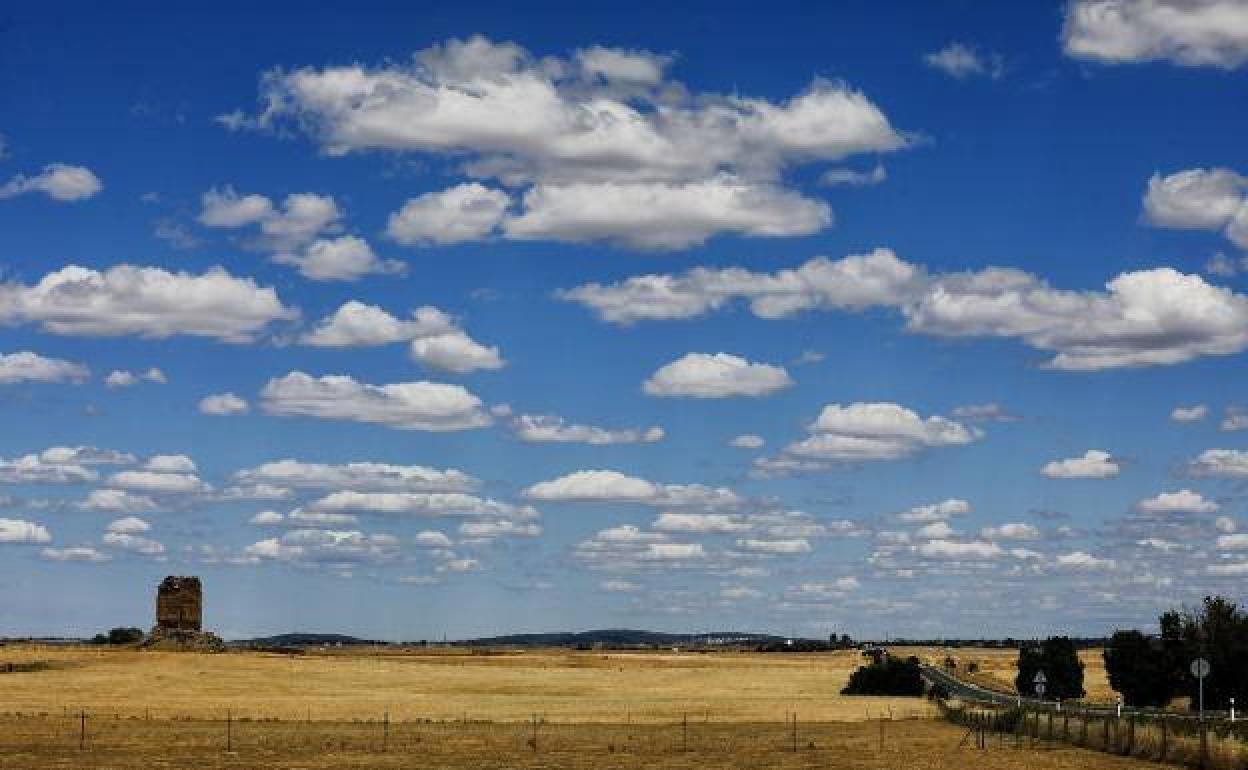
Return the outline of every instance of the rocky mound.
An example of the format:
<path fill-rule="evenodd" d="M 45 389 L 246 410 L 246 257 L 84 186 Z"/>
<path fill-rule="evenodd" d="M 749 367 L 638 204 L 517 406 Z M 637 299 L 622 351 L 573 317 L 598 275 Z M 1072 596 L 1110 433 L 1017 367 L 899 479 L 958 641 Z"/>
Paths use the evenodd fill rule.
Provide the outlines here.
<path fill-rule="evenodd" d="M 227 649 L 223 640 L 214 633 L 199 631 L 164 629 L 158 627 L 153 629 L 141 646 L 146 649 L 204 652 L 223 652 Z"/>

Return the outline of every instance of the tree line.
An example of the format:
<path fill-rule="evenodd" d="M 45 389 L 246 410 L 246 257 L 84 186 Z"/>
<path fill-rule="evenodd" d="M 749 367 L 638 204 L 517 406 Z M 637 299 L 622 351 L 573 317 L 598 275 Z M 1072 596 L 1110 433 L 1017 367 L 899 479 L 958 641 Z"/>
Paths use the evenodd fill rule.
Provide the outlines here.
<path fill-rule="evenodd" d="M 1205 597 L 1200 607 L 1165 612 L 1160 616 L 1158 634 L 1147 635 L 1138 630 L 1120 630 L 1111 637 L 1104 651 L 1105 664 L 1110 683 L 1127 705 L 1141 707 L 1164 707 L 1176 698 L 1186 697 L 1192 710 L 1198 707 L 1199 682 L 1190 671 L 1192 661 L 1201 657 L 1210 663 L 1210 673 L 1204 682 L 1204 702 L 1208 708 L 1227 709 L 1232 697 L 1243 705 L 1248 694 L 1248 614 L 1225 597 Z"/>

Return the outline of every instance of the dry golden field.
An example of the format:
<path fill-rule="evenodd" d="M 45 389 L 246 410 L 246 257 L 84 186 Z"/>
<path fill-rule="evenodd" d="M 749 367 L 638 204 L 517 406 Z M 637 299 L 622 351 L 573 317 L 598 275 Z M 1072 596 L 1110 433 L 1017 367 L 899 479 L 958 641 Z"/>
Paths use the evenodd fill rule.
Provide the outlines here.
<path fill-rule="evenodd" d="M 681 725 L 543 724 L 533 745 L 531 727 L 521 723 L 393 723 L 385 739 L 380 724 L 269 722 L 234 723 L 228 752 L 224 723 L 133 719 L 89 721 L 86 747 L 78 749 L 78 722 L 60 717 L 30 718 L 0 717 L 0 769 L 111 770 L 149 768 L 212 770 L 296 770 L 432 768 L 462 769 L 563 768 L 570 770 L 629 770 L 645 768 L 752 770 L 756 768 L 850 770 L 964 770 L 969 767 L 1002 770 L 1141 770 L 1160 766 L 1139 760 L 1057 745 L 1032 748 L 1028 742 L 1017 744 L 1008 736 L 990 739 L 986 750 L 974 749 L 961 728 L 933 719 L 868 722 L 800 723 L 796 752 L 790 731 L 776 724 L 690 722 L 687 735 Z"/>
<path fill-rule="evenodd" d="M 892 713 L 895 717 L 932 714 L 926 701 L 909 698 L 844 698 L 838 693 L 862 657 L 851 652 L 829 654 L 675 653 L 602 653 L 559 650 L 477 654 L 462 650 L 399 651 L 387 648 L 293 655 L 244 652 L 208 654 L 101 649 L 89 647 L 0 646 L 0 663 L 42 661 L 51 667 L 38 672 L 0 674 L 5 711 L 58 714 L 85 709 L 91 713 L 127 716 L 218 718 L 230 708 L 236 716 L 253 719 L 378 720 L 388 711 L 391 719 L 524 721 L 539 713 L 550 721 L 592 723 L 671 722 L 684 717 L 734 722 L 781 722 L 790 711 L 809 721 L 850 721 Z"/>
<path fill-rule="evenodd" d="M 893 652 L 902 655 L 916 655 L 930 664 L 941 665 L 948 655 L 958 662 L 958 676 L 986 687 L 1014 693 L 1015 666 L 1018 656 L 1017 650 L 993 648 L 959 648 L 917 647 L 913 648 L 899 648 Z M 1104 666 L 1103 651 L 1099 649 L 1080 650 L 1079 656 L 1084 665 L 1084 687 L 1087 694 L 1084 700 L 1090 703 L 1111 703 L 1116 701 L 1116 693 L 1110 688 Z M 968 674 L 965 667 L 972 662 L 978 664 L 978 673 Z"/>

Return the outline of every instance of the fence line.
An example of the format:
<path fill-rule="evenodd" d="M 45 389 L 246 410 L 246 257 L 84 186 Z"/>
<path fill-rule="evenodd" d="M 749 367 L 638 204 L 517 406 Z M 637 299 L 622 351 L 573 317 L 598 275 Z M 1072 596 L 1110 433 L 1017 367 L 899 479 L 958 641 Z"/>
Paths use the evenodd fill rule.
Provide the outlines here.
<path fill-rule="evenodd" d="M 980 704 L 958 705 L 942 700 L 937 702 L 947 720 L 968 728 L 968 735 L 975 733 L 977 746 L 983 748 L 986 733 L 1014 734 L 1019 745 L 1025 734 L 1031 743 L 1059 743 L 1126 756 L 1214 770 L 1240 770 L 1248 757 L 1248 728 L 1241 722 L 1233 723 L 1157 713 L 1134 713 L 1118 716 L 1116 712 L 1066 705 L 1061 710 L 1024 703 L 1020 705 Z M 1072 721 L 1078 729 L 1072 732 Z"/>

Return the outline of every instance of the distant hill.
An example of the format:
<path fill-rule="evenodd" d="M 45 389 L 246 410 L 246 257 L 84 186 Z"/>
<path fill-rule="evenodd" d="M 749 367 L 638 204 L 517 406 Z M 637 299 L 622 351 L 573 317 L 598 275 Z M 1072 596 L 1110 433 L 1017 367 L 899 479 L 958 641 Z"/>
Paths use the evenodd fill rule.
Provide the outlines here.
<path fill-rule="evenodd" d="M 603 629 L 578 632 L 556 632 L 515 634 L 464 640 L 455 643 L 464 646 L 574 647 L 644 647 L 753 645 L 784 642 L 784 638 L 766 634 L 727 631 L 691 634 L 679 633 L 669 633 L 627 629 Z"/>

